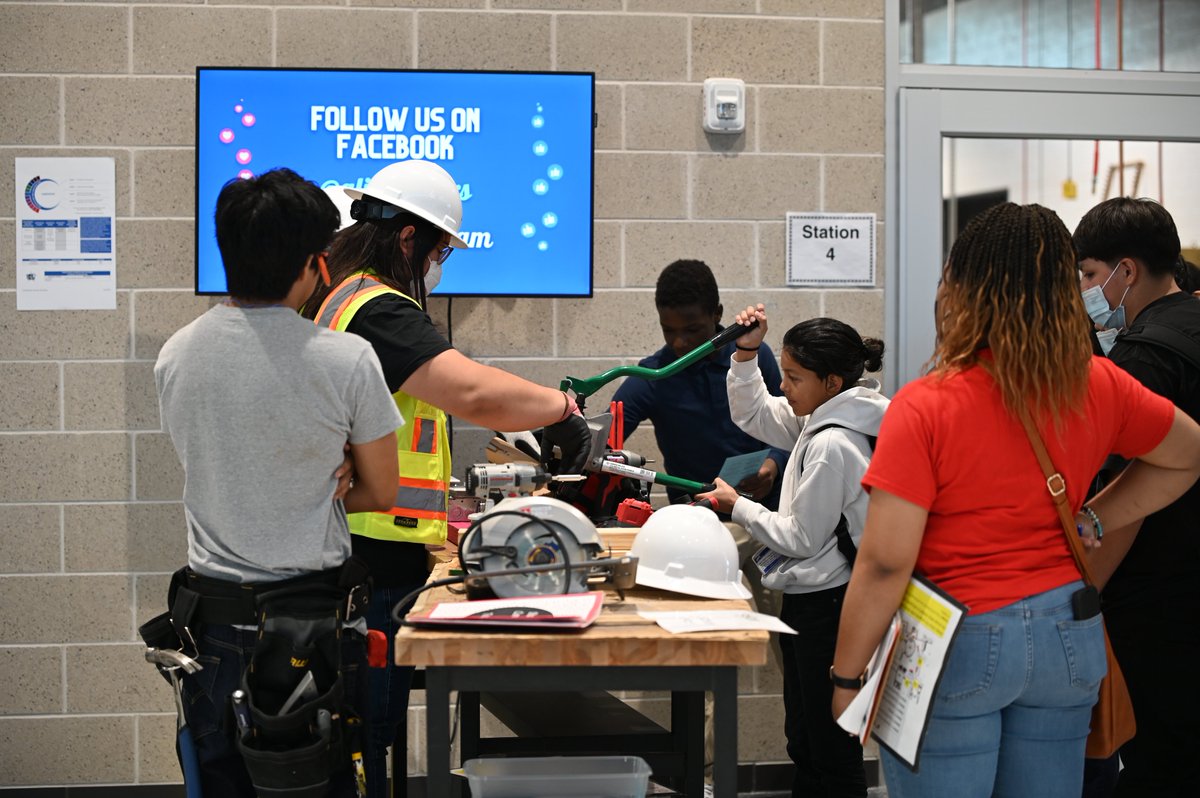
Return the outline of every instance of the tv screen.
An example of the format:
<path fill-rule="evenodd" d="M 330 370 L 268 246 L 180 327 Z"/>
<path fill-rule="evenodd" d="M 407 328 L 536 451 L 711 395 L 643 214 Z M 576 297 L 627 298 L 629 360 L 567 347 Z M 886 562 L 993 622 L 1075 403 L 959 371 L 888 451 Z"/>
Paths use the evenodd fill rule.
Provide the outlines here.
<path fill-rule="evenodd" d="M 457 251 L 446 266 L 434 296 L 586 297 L 592 292 L 594 74 L 587 73 L 290 69 L 201 67 L 197 69 L 196 196 L 196 289 L 199 294 L 226 294 L 225 277 L 216 241 L 213 214 L 220 189 L 227 181 L 286 166 L 323 187 L 339 185 L 364 188 L 375 171 L 396 160 L 425 159 L 438 163 L 454 176 L 463 202 L 462 236 L 471 248 Z"/>

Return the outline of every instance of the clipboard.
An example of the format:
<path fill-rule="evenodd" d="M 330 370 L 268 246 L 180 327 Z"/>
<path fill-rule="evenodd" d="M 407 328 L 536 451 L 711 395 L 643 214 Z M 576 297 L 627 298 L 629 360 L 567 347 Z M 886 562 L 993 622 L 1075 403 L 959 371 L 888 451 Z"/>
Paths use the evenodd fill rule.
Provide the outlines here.
<path fill-rule="evenodd" d="M 918 772 L 920 754 L 938 686 L 967 607 L 923 577 L 914 574 L 897 611 L 868 666 L 868 682 L 837 720 L 840 726 L 865 741 L 868 734 L 914 772 Z"/>

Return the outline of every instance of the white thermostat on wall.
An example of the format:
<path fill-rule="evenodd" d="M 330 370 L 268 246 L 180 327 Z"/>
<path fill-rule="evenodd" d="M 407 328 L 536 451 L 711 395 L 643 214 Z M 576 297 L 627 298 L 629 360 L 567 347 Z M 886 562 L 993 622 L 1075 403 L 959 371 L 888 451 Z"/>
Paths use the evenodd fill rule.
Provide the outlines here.
<path fill-rule="evenodd" d="M 709 78 L 703 82 L 704 105 L 703 128 L 706 132 L 734 134 L 743 132 L 745 128 L 745 85 L 742 80 L 734 78 Z"/>

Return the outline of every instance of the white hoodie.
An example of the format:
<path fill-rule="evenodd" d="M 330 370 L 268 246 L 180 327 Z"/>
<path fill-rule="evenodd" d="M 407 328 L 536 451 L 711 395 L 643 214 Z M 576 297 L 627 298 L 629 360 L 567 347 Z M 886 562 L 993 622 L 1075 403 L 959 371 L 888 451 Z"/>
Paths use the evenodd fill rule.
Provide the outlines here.
<path fill-rule="evenodd" d="M 838 550 L 834 531 L 843 513 L 856 546 L 861 538 L 869 498 L 861 484 L 872 453 L 869 436 L 876 437 L 889 400 L 878 392 L 879 382 L 867 378 L 828 400 L 806 419 L 796 416 L 785 398 L 769 395 L 755 360 L 733 362 L 726 378 L 731 417 L 740 429 L 769 445 L 792 450 L 782 481 L 779 512 L 773 512 L 749 499 L 739 498 L 732 509 L 732 520 L 746 528 L 753 538 L 784 557 L 762 580 L 764 586 L 787 593 L 805 593 L 837 587 L 850 581 L 850 565 Z"/>

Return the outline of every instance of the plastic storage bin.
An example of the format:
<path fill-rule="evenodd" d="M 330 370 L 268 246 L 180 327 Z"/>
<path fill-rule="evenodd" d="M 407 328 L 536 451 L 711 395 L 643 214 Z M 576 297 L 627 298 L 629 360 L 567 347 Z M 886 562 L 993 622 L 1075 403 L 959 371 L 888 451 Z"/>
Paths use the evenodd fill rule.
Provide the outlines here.
<path fill-rule="evenodd" d="M 644 798 L 652 770 L 642 758 L 631 756 L 597 756 L 593 757 L 536 757 L 473 759 L 464 763 L 464 774 L 468 780 L 472 798 L 624 798 Z"/>

